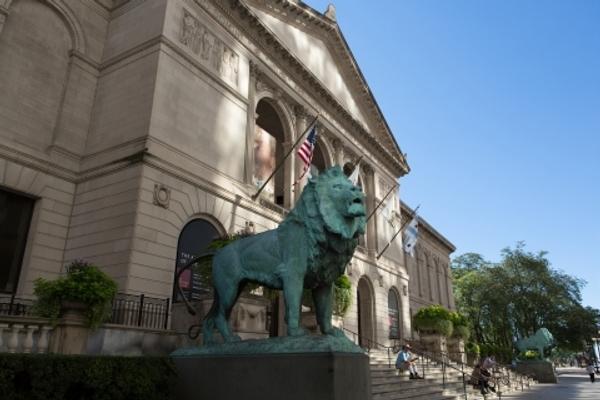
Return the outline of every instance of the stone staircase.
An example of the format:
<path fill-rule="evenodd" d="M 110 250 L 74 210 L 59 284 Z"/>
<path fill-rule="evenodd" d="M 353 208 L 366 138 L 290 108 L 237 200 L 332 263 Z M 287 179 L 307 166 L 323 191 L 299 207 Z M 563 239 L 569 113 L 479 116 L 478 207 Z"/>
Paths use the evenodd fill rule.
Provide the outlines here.
<path fill-rule="evenodd" d="M 426 359 L 417 363 L 419 374 L 424 376 L 424 379 L 414 380 L 409 379 L 408 374 L 404 374 L 396 370 L 394 364 L 396 354 L 390 354 L 390 361 L 386 350 L 374 350 L 369 353 L 370 359 L 371 382 L 372 390 L 372 400 L 461 400 L 465 399 L 462 374 L 458 365 L 451 363 L 456 369 L 447 366 L 444 371 L 442 364 Z M 484 397 L 480 392 L 467 383 L 466 388 L 468 400 L 493 400 L 498 398 L 493 392 Z M 505 383 L 499 387 L 503 394 L 517 390 L 516 381 L 509 386 Z M 518 390 L 522 390 L 519 383 Z M 469 374 L 471 370 L 464 371 Z"/>

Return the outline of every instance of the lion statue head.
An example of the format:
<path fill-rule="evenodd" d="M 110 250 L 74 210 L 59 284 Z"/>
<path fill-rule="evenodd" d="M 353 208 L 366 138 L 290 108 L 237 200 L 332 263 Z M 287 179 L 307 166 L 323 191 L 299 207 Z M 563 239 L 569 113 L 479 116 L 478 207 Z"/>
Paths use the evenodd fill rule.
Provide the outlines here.
<path fill-rule="evenodd" d="M 356 239 L 365 232 L 366 218 L 366 212 L 364 202 L 365 195 L 359 187 L 352 184 L 338 165 L 324 171 L 315 178 L 311 178 L 304 189 L 300 199 L 290 214 L 290 219 L 299 219 L 305 222 L 311 221 L 316 225 L 321 225 L 326 232 L 338 235 L 347 240 Z"/>

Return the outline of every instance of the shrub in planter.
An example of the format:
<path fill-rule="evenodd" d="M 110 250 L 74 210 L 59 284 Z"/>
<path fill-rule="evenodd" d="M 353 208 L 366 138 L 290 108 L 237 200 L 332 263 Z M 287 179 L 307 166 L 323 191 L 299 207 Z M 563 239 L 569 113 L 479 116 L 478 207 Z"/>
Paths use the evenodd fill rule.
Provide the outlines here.
<path fill-rule="evenodd" d="M 352 294 L 351 283 L 347 275 L 342 275 L 335 281 L 334 288 L 334 295 L 333 314 L 343 317 L 347 312 L 351 304 Z"/>
<path fill-rule="evenodd" d="M 452 336 L 465 340 L 465 341 L 469 339 L 470 335 L 470 329 L 469 324 L 467 318 L 463 315 L 457 312 L 450 312 L 450 319 L 453 324 L 453 332 Z"/>
<path fill-rule="evenodd" d="M 447 337 L 451 336 L 453 331 L 453 324 L 450 318 L 450 311 L 439 305 L 430 305 L 432 306 L 423 307 L 415 314 L 413 322 L 416 330 L 422 333 L 428 334 L 426 333 L 440 334 Z"/>
<path fill-rule="evenodd" d="M 465 346 L 465 350 L 467 354 L 477 356 L 481 355 L 480 354 L 480 347 L 477 343 L 473 342 L 467 342 Z"/>
<path fill-rule="evenodd" d="M 3 354 L 0 358 L 0 398 L 15 400 L 83 400 L 172 400 L 176 381 L 176 371 L 169 358 L 157 357 L 74 356 L 61 355 Z"/>
<path fill-rule="evenodd" d="M 67 275 L 51 281 L 40 277 L 34 281 L 34 293 L 37 297 L 34 307 L 34 313 L 40 316 L 55 319 L 59 317 L 62 308 L 68 303 L 81 305 L 89 326 L 95 328 L 104 321 L 110 314 L 112 301 L 117 291 L 117 285 L 112 279 L 97 267 L 83 261 L 76 261 L 67 266 Z"/>

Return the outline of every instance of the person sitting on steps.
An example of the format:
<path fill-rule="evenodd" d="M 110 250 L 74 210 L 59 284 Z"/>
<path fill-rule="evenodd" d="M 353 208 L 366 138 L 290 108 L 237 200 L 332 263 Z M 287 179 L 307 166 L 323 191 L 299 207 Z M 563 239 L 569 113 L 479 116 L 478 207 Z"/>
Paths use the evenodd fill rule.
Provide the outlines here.
<path fill-rule="evenodd" d="M 414 356 L 410 351 L 411 347 L 406 343 L 398 354 L 396 362 L 396 368 L 402 371 L 408 370 L 410 374 L 410 379 L 424 379 L 418 374 L 415 362 L 417 361 L 418 357 L 414 357 Z"/>

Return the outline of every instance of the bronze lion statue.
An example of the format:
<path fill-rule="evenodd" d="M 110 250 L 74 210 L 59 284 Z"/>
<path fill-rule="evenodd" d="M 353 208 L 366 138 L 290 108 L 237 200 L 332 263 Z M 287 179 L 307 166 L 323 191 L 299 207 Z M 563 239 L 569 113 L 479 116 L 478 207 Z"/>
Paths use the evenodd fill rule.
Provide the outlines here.
<path fill-rule="evenodd" d="M 359 236 L 363 234 L 366 222 L 363 192 L 347 179 L 340 167 L 336 166 L 328 169 L 315 178 L 309 180 L 294 208 L 276 229 L 240 239 L 218 250 L 214 256 L 212 272 L 214 288 L 214 301 L 204 320 L 203 327 L 204 343 L 212 343 L 215 327 L 227 342 L 240 339 L 231 332 L 228 322 L 229 314 L 246 283 L 253 282 L 274 289 L 282 289 L 285 301 L 285 318 L 290 336 L 299 336 L 306 333 L 299 323 L 303 288 L 311 289 L 316 311 L 317 321 L 323 334 L 342 336 L 342 332 L 331 325 L 333 288 L 334 281 L 343 273 L 357 246 Z"/>

